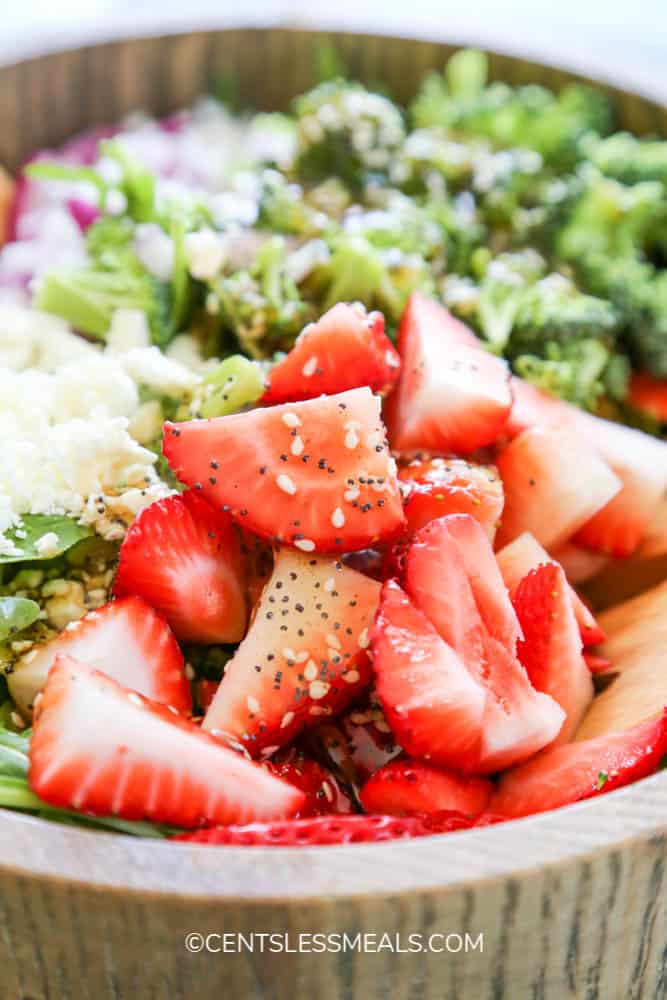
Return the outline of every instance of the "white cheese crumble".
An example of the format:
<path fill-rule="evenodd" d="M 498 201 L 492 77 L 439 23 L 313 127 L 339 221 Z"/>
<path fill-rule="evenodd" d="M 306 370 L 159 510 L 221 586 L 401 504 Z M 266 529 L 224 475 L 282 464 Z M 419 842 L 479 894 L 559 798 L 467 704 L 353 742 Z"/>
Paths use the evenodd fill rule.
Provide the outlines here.
<path fill-rule="evenodd" d="M 34 547 L 39 556 L 48 556 L 57 554 L 58 550 L 58 535 L 54 532 L 47 532 L 36 540 Z"/>
<path fill-rule="evenodd" d="M 211 229 L 206 228 L 196 232 L 188 234 L 185 239 L 185 244 L 190 273 L 195 279 L 204 281 L 214 278 L 220 270 L 226 258 L 226 250 L 224 240 Z"/>

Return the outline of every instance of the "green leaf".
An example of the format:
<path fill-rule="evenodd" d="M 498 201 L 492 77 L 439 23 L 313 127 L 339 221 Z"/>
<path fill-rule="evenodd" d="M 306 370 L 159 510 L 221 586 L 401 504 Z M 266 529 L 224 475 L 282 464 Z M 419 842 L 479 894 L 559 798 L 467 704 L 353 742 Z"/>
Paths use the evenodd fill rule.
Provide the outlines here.
<path fill-rule="evenodd" d="M 0 564 L 52 559 L 62 554 L 78 542 L 92 535 L 93 531 L 89 527 L 78 524 L 75 520 L 63 515 L 29 515 L 23 515 L 21 527 L 6 534 L 20 551 L 21 555 L 0 555 Z M 55 534 L 57 539 L 46 553 L 39 553 L 37 546 L 38 541 L 46 534 Z M 17 532 L 25 533 L 25 537 L 20 537 Z"/>
<path fill-rule="evenodd" d="M 37 620 L 41 609 L 37 603 L 29 599 L 21 597 L 0 597 L 0 641 L 14 635 Z"/>
<path fill-rule="evenodd" d="M 608 774 L 604 771 L 600 771 L 598 775 L 597 784 L 596 786 L 598 791 L 602 790 L 602 789 L 608 780 Z"/>

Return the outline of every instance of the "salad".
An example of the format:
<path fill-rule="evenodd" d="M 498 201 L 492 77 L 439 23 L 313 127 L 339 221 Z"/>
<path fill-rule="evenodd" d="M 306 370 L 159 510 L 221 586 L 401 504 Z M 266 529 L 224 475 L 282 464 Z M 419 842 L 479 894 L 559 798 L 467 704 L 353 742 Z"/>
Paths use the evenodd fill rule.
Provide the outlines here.
<path fill-rule="evenodd" d="M 328 844 L 423 836 L 506 821 L 594 797 L 656 772 L 667 754 L 667 690 L 653 663 L 632 674 L 579 588 L 606 567 L 667 550 L 667 142 L 614 132 L 614 107 L 602 92 L 577 84 L 559 92 L 488 82 L 484 55 L 467 49 L 425 80 L 409 108 L 349 80 L 334 51 L 319 50 L 317 84 L 285 114 L 240 112 L 230 79 L 191 109 L 158 122 L 140 113 L 35 155 L 15 182 L 0 173 L 0 780 L 0 806 L 93 828 L 216 844 Z M 645 644 L 656 620 L 646 611 Z"/>

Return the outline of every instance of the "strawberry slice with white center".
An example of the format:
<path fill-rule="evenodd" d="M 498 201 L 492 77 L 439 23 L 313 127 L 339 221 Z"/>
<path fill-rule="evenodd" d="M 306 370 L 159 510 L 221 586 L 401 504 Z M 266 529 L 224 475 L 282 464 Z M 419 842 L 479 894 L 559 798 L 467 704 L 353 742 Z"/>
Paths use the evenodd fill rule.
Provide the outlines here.
<path fill-rule="evenodd" d="M 496 559 L 506 587 L 513 598 L 522 579 L 532 570 L 543 564 L 556 562 L 529 532 L 524 532 L 513 541 L 496 553 Z M 584 646 L 593 646 L 604 642 L 606 635 L 593 614 L 574 589 L 570 588 L 569 594 Z"/>
<path fill-rule="evenodd" d="M 288 543 L 303 551 L 346 551 L 364 548 L 399 532 L 405 520 L 396 475 L 396 465 L 387 448 L 384 427 L 380 418 L 380 400 L 366 387 L 344 393 L 207 420 L 193 420 L 179 424 L 165 423 L 164 452 L 178 478 L 201 492 L 202 496 L 258 536 Z"/>
<path fill-rule="evenodd" d="M 515 818 L 559 808 L 575 802 L 608 792 L 652 774 L 658 767 L 662 758 L 667 751 L 667 710 L 659 719 L 642 723 L 626 731 L 610 733 L 591 739 L 547 749 L 529 761 L 503 775 L 489 805 L 489 812 L 508 818 Z"/>
<path fill-rule="evenodd" d="M 491 782 L 484 777 L 467 777 L 451 771 L 446 771 L 421 762 L 399 760 L 388 764 L 372 776 L 362 789 L 360 795 L 361 802 L 366 812 L 393 815 L 431 814 L 447 810 L 454 811 L 474 819 L 486 808 L 493 789 Z"/>
<path fill-rule="evenodd" d="M 66 656 L 58 656 L 37 708 L 30 748 L 29 786 L 47 803 L 62 808 L 71 808 L 98 815 L 116 815 L 130 820 L 145 819 L 187 827 L 285 818 L 294 814 L 304 805 L 304 792 L 270 774 L 267 770 L 225 747 L 194 724 L 161 705 L 119 685 L 109 677 Z"/>
<path fill-rule="evenodd" d="M 667 491 L 667 443 L 643 432 L 586 413 L 515 378 L 512 382 L 514 402 L 507 430 L 511 436 L 536 426 L 557 427 L 575 435 L 602 458 L 622 483 L 620 492 L 582 528 L 575 538 L 576 544 L 619 557 L 628 556 L 638 547 L 652 523 L 661 501 Z M 575 465 L 585 467 L 586 463 L 578 450 Z"/>
<path fill-rule="evenodd" d="M 423 613 L 417 609 L 395 581 L 390 581 L 383 586 L 380 606 L 371 636 L 372 656 L 378 694 L 388 721 L 399 742 L 411 756 L 433 760 L 436 764 L 468 771 L 475 770 L 479 759 L 481 736 L 486 700 L 484 688 L 470 675 L 458 653 L 442 639 Z"/>
<path fill-rule="evenodd" d="M 569 587 L 562 567 L 551 561 L 530 571 L 517 588 L 513 603 L 524 637 L 517 645 L 517 654 L 536 690 L 549 694 L 564 710 L 566 717 L 556 742 L 561 743 L 571 740 L 593 697 L 593 686 L 590 671 L 582 655 L 582 640 L 572 604 Z"/>
<path fill-rule="evenodd" d="M 397 345 L 402 362 L 401 375 L 397 386 L 387 402 L 387 420 L 392 447 L 398 450 L 423 449 L 467 454 L 496 441 L 503 431 L 511 409 L 512 399 L 509 382 L 509 371 L 505 362 L 485 351 L 473 333 L 436 302 L 416 293 L 411 296 L 402 318 Z"/>
<path fill-rule="evenodd" d="M 443 640 L 455 650 L 469 674 L 484 694 L 484 713 L 478 733 L 479 745 L 478 760 L 469 761 L 466 770 L 488 773 L 524 759 L 550 743 L 557 735 L 564 720 L 564 713 L 550 696 L 535 691 L 523 667 L 516 657 L 516 646 L 521 630 L 488 541 L 480 525 L 467 515 L 451 515 L 430 523 L 416 535 L 406 557 L 405 581 L 408 594 L 433 625 Z M 446 764 L 450 763 L 432 755 L 434 762 Z"/>
<path fill-rule="evenodd" d="M 183 713 L 190 713 L 192 706 L 190 686 L 185 675 L 183 657 L 173 634 L 164 619 L 142 598 L 133 596 L 113 601 L 71 624 L 53 640 L 33 648 L 18 661 L 8 679 L 12 696 L 25 714 L 31 711 L 37 695 L 46 683 L 47 677 L 57 655 L 71 656 L 103 672 L 121 684 L 157 701 L 168 705 Z"/>
<path fill-rule="evenodd" d="M 514 439 L 500 454 L 497 461 L 505 492 L 505 506 L 499 536 L 500 545 L 511 541 L 524 531 L 528 531 L 547 549 L 556 550 L 619 492 L 622 483 L 596 452 L 571 433 L 553 428 L 538 427 L 524 432 Z"/>
<path fill-rule="evenodd" d="M 322 717 L 337 713 L 368 685 L 372 672 L 367 657 L 368 635 L 379 601 L 380 584 L 329 557 L 315 557 L 284 548 L 276 554 L 273 572 L 257 607 L 250 629 L 228 665 L 214 700 L 204 719 L 204 727 L 245 745 L 253 755 L 289 743 L 304 726 L 322 721 Z"/>
<path fill-rule="evenodd" d="M 468 513 L 481 524 L 492 541 L 502 514 L 504 502 L 503 483 L 495 466 L 479 464 L 455 457 L 432 456 L 420 453 L 401 457 L 398 461 L 399 467 L 398 475 L 404 500 L 408 531 L 412 534 L 431 520 L 451 513 Z"/>
<path fill-rule="evenodd" d="M 324 394 L 330 395 L 366 385 L 374 392 L 385 395 L 397 381 L 401 365 L 400 357 L 385 333 L 384 317 L 379 311 L 368 313 L 361 304 L 339 303 L 325 313 L 319 321 L 304 328 L 286 357 L 272 368 L 268 378 L 269 385 L 262 398 L 262 402 L 272 404 L 311 399 Z"/>
<path fill-rule="evenodd" d="M 163 614 L 179 640 L 203 643 L 232 643 L 240 641 L 244 633 L 247 617 L 240 545 L 236 529 L 228 517 L 214 509 L 192 491 L 152 503 L 141 512 L 132 524 L 122 545 L 114 587 L 115 596 L 139 595 Z"/>

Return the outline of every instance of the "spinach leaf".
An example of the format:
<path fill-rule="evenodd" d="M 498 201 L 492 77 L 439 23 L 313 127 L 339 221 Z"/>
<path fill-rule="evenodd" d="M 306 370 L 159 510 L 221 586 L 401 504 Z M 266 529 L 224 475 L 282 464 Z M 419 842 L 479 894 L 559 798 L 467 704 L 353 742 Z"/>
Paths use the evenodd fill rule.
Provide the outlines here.
<path fill-rule="evenodd" d="M 22 515 L 22 526 L 6 533 L 20 551 L 21 555 L 0 555 L 0 564 L 50 559 L 62 554 L 82 539 L 93 534 L 92 529 L 79 524 L 72 518 L 62 515 Z M 57 541 L 46 552 L 40 553 L 37 546 L 38 541 L 46 534 L 56 534 Z"/>
<path fill-rule="evenodd" d="M 0 597 L 0 641 L 7 639 L 33 623 L 39 617 L 40 608 L 37 603 L 29 599 L 21 597 Z"/>

